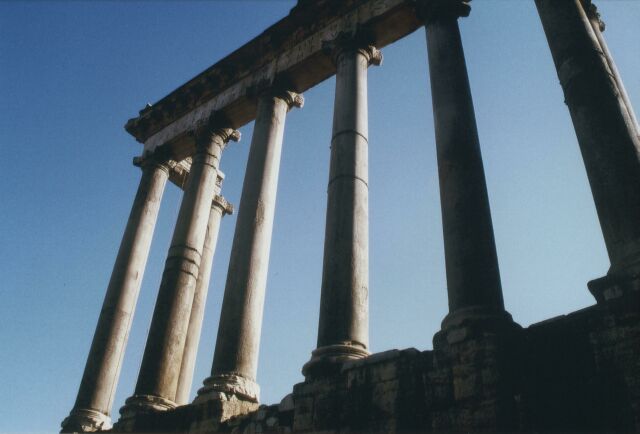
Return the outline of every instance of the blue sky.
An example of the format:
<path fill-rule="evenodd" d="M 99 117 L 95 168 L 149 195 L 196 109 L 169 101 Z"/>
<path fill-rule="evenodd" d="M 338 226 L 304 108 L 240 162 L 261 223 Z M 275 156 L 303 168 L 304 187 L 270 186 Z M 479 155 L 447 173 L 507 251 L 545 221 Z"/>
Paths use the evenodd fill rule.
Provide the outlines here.
<path fill-rule="evenodd" d="M 123 129 L 123 124 L 148 102 L 156 101 L 287 14 L 295 1 L 0 2 L 0 140 L 1 158 L 0 259 L 0 384 L 1 432 L 55 432 L 73 404 L 105 290 L 141 173 L 130 162 L 142 149 Z M 461 25 L 487 177 L 506 307 L 523 326 L 593 304 L 585 282 L 607 273 L 608 261 L 577 143 L 533 1 L 485 0 L 475 2 L 472 14 Z M 384 65 L 370 68 L 370 330 L 372 351 L 411 347 L 431 349 L 431 340 L 447 310 L 446 289 L 432 114 L 423 29 L 384 50 Z M 300 369 L 315 345 L 319 303 L 334 80 L 330 79 L 305 93 L 305 108 L 290 112 L 286 126 L 262 337 L 259 376 L 264 403 L 276 403 L 301 379 Z M 133 391 L 165 257 L 180 202 L 180 191 L 171 184 L 165 194 L 119 384 L 113 415 Z M 605 34 L 633 102 L 640 105 L 640 1 L 602 1 L 598 3 L 608 27 Z M 235 217 L 224 218 L 215 259 L 194 384 L 193 394 L 210 370 Z M 243 140 L 226 148 L 220 168 L 227 174 L 222 193 L 234 204 L 239 201 L 252 124 L 242 127 Z"/>

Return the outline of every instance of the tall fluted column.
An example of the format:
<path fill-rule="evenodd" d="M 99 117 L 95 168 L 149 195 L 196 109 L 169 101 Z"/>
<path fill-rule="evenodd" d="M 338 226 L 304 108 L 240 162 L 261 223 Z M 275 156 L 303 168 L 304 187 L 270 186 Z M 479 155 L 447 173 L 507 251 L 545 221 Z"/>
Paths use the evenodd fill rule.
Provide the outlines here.
<path fill-rule="evenodd" d="M 470 11 L 468 2 L 460 0 L 422 0 L 420 13 L 425 22 L 434 117 L 439 178 L 449 305 L 449 313 L 443 322 L 443 328 L 455 324 L 463 318 L 491 316 L 495 315 L 504 316 L 504 307 L 498 263 L 486 183 L 472 99 L 463 48 L 457 20 L 461 16 L 467 16 Z"/>
<path fill-rule="evenodd" d="M 142 162 L 142 176 L 117 256 L 101 311 L 75 404 L 70 414 L 62 423 L 62 432 L 85 432 L 109 429 L 111 425 L 110 415 L 123 357 L 148 256 L 161 201 L 168 176 L 168 167 L 150 156 Z"/>
<path fill-rule="evenodd" d="M 303 367 L 303 375 L 313 376 L 327 365 L 336 366 L 335 362 L 368 356 L 368 288 L 369 282 L 368 197 L 368 126 L 367 71 L 370 64 L 380 65 L 382 58 L 381 53 L 374 47 L 341 37 L 332 48 L 337 70 L 327 207 L 321 299 L 317 348 L 313 351 L 311 360 Z"/>
<path fill-rule="evenodd" d="M 219 129 L 214 131 L 208 130 L 198 135 L 196 139 L 196 149 L 165 266 L 136 387 L 135 394 L 127 400 L 121 411 L 122 416 L 121 421 L 125 421 L 140 412 L 147 412 L 151 410 L 165 410 L 175 407 L 175 402 L 178 382 L 196 284 L 211 206 L 214 195 L 218 168 L 222 152 L 228 140 L 239 140 L 239 133 L 231 129 Z"/>
<path fill-rule="evenodd" d="M 639 291 L 640 287 L 640 204 L 640 140 L 629 109 L 630 105 L 624 96 L 592 24 L 581 0 L 535 0 L 574 126 L 589 180 L 611 265 L 607 276 L 589 283 L 589 288 L 599 302 L 619 296 L 631 290 Z"/>
<path fill-rule="evenodd" d="M 212 206 L 202 253 L 202 260 L 198 275 L 187 335 L 178 384 L 178 389 L 176 395 L 176 405 L 187 405 L 191 388 L 197 354 L 200 338 L 213 260 L 217 242 L 221 220 L 224 215 L 233 213 L 233 206 L 220 195 L 223 178 L 222 172 L 218 171 L 216 190 Z"/>
<path fill-rule="evenodd" d="M 219 398 L 221 394 L 233 395 L 246 401 L 259 402 L 259 388 L 256 380 L 260 337 L 278 178 L 286 113 L 293 106 L 301 107 L 303 103 L 302 96 L 289 92 L 269 92 L 259 97 L 253 136 L 247 165 L 232 248 L 211 374 L 199 391 L 195 403 Z"/>

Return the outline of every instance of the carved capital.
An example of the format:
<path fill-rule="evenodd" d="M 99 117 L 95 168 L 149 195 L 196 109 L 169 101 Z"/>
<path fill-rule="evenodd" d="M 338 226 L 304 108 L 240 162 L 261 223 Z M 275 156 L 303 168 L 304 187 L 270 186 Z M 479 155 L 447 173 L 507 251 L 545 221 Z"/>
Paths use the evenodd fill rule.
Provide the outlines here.
<path fill-rule="evenodd" d="M 366 57 L 368 64 L 378 66 L 382 64 L 383 58 L 381 51 L 376 48 L 372 43 L 372 39 L 366 31 L 362 30 L 354 34 L 346 33 L 340 33 L 337 38 L 329 41 L 323 41 L 322 50 L 332 56 L 333 61 L 337 64 L 340 55 L 346 52 L 358 52 L 362 54 Z"/>
<path fill-rule="evenodd" d="M 382 52 L 373 45 L 368 46 L 359 50 L 359 51 L 363 53 L 367 58 L 370 65 L 380 66 L 383 61 L 383 57 Z"/>
<path fill-rule="evenodd" d="M 471 0 L 414 0 L 415 2 L 417 15 L 424 21 L 426 25 L 435 22 L 445 20 L 454 20 L 460 17 L 465 17 L 469 16 L 471 9 L 470 4 Z"/>
<path fill-rule="evenodd" d="M 222 140 L 226 143 L 230 141 L 237 142 L 241 139 L 241 134 L 239 131 L 232 128 L 219 128 L 212 133 L 222 138 Z"/>
<path fill-rule="evenodd" d="M 277 90 L 273 92 L 273 96 L 280 99 L 284 100 L 287 104 L 289 109 L 294 107 L 298 108 L 302 108 L 304 105 L 304 98 L 302 94 L 296 93 L 291 91 L 281 90 Z"/>
<path fill-rule="evenodd" d="M 216 206 L 220 208 L 222 210 L 223 216 L 225 215 L 229 215 L 233 214 L 234 210 L 234 209 L 233 205 L 226 200 L 222 195 L 218 194 L 216 194 L 213 199 L 212 206 Z"/>
<path fill-rule="evenodd" d="M 150 155 L 140 156 L 134 157 L 132 162 L 134 166 L 139 167 L 143 170 L 150 168 L 151 169 L 159 169 L 165 171 L 168 175 L 176 164 L 174 160 L 169 159 L 164 156 L 155 153 Z"/>
<path fill-rule="evenodd" d="M 285 85 L 271 84 L 254 85 L 248 90 L 247 94 L 254 98 L 277 98 L 286 102 L 289 110 L 294 107 L 301 108 L 304 106 L 304 98 L 302 94 L 289 90 L 289 87 Z"/>
<path fill-rule="evenodd" d="M 598 27 L 601 32 L 605 31 L 606 26 L 604 22 L 601 18 L 601 16 L 598 10 L 597 6 L 592 3 L 592 0 L 582 0 L 582 4 L 584 9 L 587 16 L 591 22 L 598 26 Z"/>
<path fill-rule="evenodd" d="M 239 131 L 232 128 L 214 128 L 207 126 L 201 128 L 195 132 L 196 152 L 202 149 L 206 149 L 212 142 L 218 143 L 221 148 L 224 149 L 229 141 L 237 142 L 241 139 L 241 134 Z"/>

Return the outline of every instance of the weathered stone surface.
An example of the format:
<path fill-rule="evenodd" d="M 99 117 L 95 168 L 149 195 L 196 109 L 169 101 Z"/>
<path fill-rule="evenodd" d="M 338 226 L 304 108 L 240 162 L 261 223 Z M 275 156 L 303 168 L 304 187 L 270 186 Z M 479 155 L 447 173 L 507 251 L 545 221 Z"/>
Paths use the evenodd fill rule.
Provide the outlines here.
<path fill-rule="evenodd" d="M 632 432 L 640 430 L 640 361 L 637 350 L 640 346 L 640 312 L 622 303 L 607 303 L 556 318 L 522 329 L 506 321 L 494 328 L 476 329 L 467 332 L 465 339 L 449 342 L 447 336 L 451 331 L 439 332 L 434 339 L 434 350 L 422 352 L 412 349 L 379 353 L 364 359 L 344 363 L 338 374 L 297 384 L 280 405 L 260 406 L 235 399 L 198 405 L 190 405 L 162 413 L 163 426 L 155 419 L 152 426 L 161 432 L 187 431 L 185 423 L 195 432 L 245 433 L 327 432 L 336 433 L 390 433 L 496 431 Z"/>
<path fill-rule="evenodd" d="M 273 84 L 277 78 L 285 77 L 292 90 L 301 93 L 335 74 L 335 66 L 330 57 L 323 49 L 323 43 L 333 39 L 340 33 L 353 33 L 359 28 L 366 27 L 372 36 L 372 43 L 381 48 L 415 31 L 421 23 L 415 16 L 413 2 L 408 0 L 332 0 L 293 10 L 291 14 L 272 26 L 259 36 L 234 52 L 153 105 L 148 106 L 140 112 L 140 116 L 129 121 L 126 126 L 127 131 L 145 145 L 144 153 L 153 152 L 159 146 L 168 145 L 175 159 L 179 160 L 192 154 L 194 144 L 189 132 L 198 127 L 214 113 L 224 116 L 235 129 L 253 120 L 258 105 L 252 95 L 253 88 Z"/>
<path fill-rule="evenodd" d="M 280 163 L 286 114 L 293 107 L 302 107 L 304 100 L 302 95 L 278 89 L 271 89 L 261 95 L 249 155 L 227 277 L 220 321 L 211 373 L 198 393 L 197 401 L 210 399 L 209 392 L 226 391 L 235 393 L 247 400 L 259 402 L 259 388 L 256 382 L 260 338 L 269 259 Z"/>
<path fill-rule="evenodd" d="M 588 17 L 593 11 L 584 7 L 591 3 L 578 0 L 565 1 L 545 0 L 536 0 L 536 4 L 550 48 L 574 127 L 584 162 L 611 265 L 606 277 L 593 282 L 589 286 L 598 303 L 631 292 L 640 292 L 640 227 L 637 223 L 640 219 L 640 138 L 636 120 L 616 69 L 609 57 L 598 26 Z"/>
<path fill-rule="evenodd" d="M 367 76 L 368 67 L 373 64 L 380 65 L 382 58 L 380 52 L 361 38 L 343 34 L 329 43 L 337 67 L 326 219 L 323 266 L 317 348 L 313 351 L 311 360 L 303 367 L 303 375 L 319 377 L 332 372 L 332 365 L 345 360 L 361 358 L 368 355 L 368 337 L 369 245 L 368 162 L 368 99 Z"/>
<path fill-rule="evenodd" d="M 186 187 L 135 395 L 127 401 L 115 429 L 132 432 L 253 433 L 315 432 L 356 433 L 511 431 L 587 431 L 640 432 L 640 239 L 638 227 L 640 171 L 638 124 L 601 33 L 604 26 L 589 0 L 536 0 L 583 153 L 612 265 L 608 275 L 589 284 L 598 305 L 521 329 L 504 310 L 484 176 L 464 56 L 456 19 L 469 13 L 468 0 L 301 0 L 286 18 L 128 123 L 127 130 L 146 145 L 142 156 L 134 164 L 162 157 L 162 173 L 145 172 L 138 197 L 122 244 L 132 251 L 119 255 L 105 303 L 91 353 L 76 406 L 65 423 L 65 430 L 104 431 L 109 425 L 110 393 L 132 312 L 150 235 L 149 227 L 158 212 L 152 198 L 168 176 L 175 184 Z M 382 59 L 371 44 L 381 47 L 413 31 L 421 22 L 426 25 L 436 128 L 450 311 L 434 340 L 434 351 L 394 350 L 368 355 L 367 311 L 367 152 L 366 69 Z M 276 85 L 301 92 L 333 74 L 337 74 L 327 228 L 330 261 L 325 260 L 318 346 L 305 370 L 306 379 L 277 405 L 259 405 L 255 378 L 265 276 L 285 107 L 298 101 L 293 93 L 265 98 L 261 92 Z M 193 404 L 183 405 L 194 351 L 187 338 L 197 336 L 204 293 L 194 295 L 195 282 L 209 279 L 200 263 L 207 221 L 220 221 L 209 210 L 223 143 L 231 128 L 213 133 L 212 125 L 239 126 L 257 116 L 232 260 L 229 304 L 225 300 L 212 378 L 206 379 L 204 391 Z M 228 205 L 219 195 L 221 210 Z M 123 315 L 113 315 L 113 304 Z"/>
<path fill-rule="evenodd" d="M 433 105 L 443 228 L 449 309 L 450 315 L 459 315 L 462 309 L 481 308 L 502 311 L 504 307 L 490 208 L 473 104 L 462 43 L 456 13 L 451 13 L 448 8 L 436 8 L 425 15 L 426 34 Z M 458 4 L 467 2 L 425 0 L 427 4 Z"/>
<path fill-rule="evenodd" d="M 212 203 L 202 251 L 201 265 L 199 269 L 186 339 L 180 371 L 175 401 L 179 405 L 188 404 L 199 343 L 213 261 L 216 246 L 222 217 L 233 212 L 233 207 L 220 195 L 224 174 L 218 169 L 214 199 Z"/>
<path fill-rule="evenodd" d="M 167 165 L 153 158 L 141 163 L 143 173 L 116 259 L 101 311 L 78 394 L 71 414 L 61 423 L 64 432 L 82 431 L 86 432 L 107 429 L 111 427 L 110 413 L 112 408 L 115 388 L 119 377 L 122 358 L 123 358 L 149 252 L 161 201 L 169 172 Z"/>
<path fill-rule="evenodd" d="M 217 128 L 200 131 L 198 151 L 195 155 L 191 174 L 184 194 L 166 261 L 146 346 L 134 395 L 127 399 L 121 411 L 121 419 L 119 429 L 126 429 L 129 423 L 126 419 L 135 419 L 137 415 L 176 407 L 175 403 L 189 322 L 205 238 L 215 192 L 217 175 L 222 152 L 228 140 L 239 140 L 239 132 L 226 128 Z"/>

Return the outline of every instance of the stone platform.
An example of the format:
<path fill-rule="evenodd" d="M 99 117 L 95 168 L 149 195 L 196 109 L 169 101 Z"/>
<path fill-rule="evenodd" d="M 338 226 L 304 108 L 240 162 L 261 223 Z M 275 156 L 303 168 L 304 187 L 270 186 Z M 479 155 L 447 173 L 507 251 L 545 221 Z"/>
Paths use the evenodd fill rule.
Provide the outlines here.
<path fill-rule="evenodd" d="M 277 405 L 263 406 L 228 398 L 202 406 L 189 405 L 151 416 L 136 427 L 136 431 L 172 432 L 269 433 L 310 432 L 361 433 L 492 431 L 579 432 L 631 432 L 640 430 L 640 318 L 638 298 L 597 305 L 563 316 L 550 319 L 523 329 L 516 326 L 479 329 L 464 324 L 454 332 L 439 332 L 434 339 L 434 351 L 394 350 L 374 354 L 364 359 L 344 363 L 338 371 L 295 385 L 292 392 Z"/>

